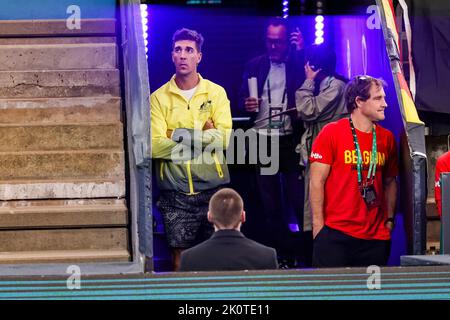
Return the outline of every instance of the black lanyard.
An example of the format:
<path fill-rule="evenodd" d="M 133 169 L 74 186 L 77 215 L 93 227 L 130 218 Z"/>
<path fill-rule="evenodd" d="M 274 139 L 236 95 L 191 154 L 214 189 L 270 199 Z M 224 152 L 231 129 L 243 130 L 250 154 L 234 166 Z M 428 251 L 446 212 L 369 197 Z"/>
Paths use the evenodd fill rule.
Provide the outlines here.
<path fill-rule="evenodd" d="M 272 101 L 271 97 L 270 80 L 268 76 L 267 80 L 267 84 L 268 100 L 269 108 L 271 107 L 271 103 Z M 287 93 L 287 87 L 285 84 L 285 86 L 281 103 L 283 106 L 284 104 Z"/>
<path fill-rule="evenodd" d="M 369 185 L 374 180 L 376 172 L 377 160 L 377 143 L 375 125 L 372 128 L 373 139 L 372 142 L 372 152 L 370 160 L 370 164 L 365 185 Z M 350 125 L 352 132 L 354 144 L 357 155 L 357 162 L 358 184 L 361 187 L 363 187 L 362 178 L 362 156 L 355 129 L 351 116 L 349 119 Z"/>

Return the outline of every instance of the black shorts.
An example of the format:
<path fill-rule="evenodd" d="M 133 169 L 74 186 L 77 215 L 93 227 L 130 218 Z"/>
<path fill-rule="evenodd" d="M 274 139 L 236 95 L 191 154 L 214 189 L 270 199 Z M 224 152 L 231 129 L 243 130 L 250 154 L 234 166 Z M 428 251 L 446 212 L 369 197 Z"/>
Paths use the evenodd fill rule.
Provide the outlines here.
<path fill-rule="evenodd" d="M 214 230 L 213 225 L 207 220 L 207 216 L 209 201 L 212 195 L 220 189 L 215 187 L 215 189 L 201 192 L 194 195 L 189 195 L 174 191 L 162 191 L 157 202 L 157 206 L 163 218 L 167 238 L 169 246 L 173 248 L 189 248 L 209 238 L 212 234 Z"/>
<path fill-rule="evenodd" d="M 341 231 L 324 226 L 316 236 L 313 242 L 313 267 L 360 267 L 373 265 L 382 266 L 386 265 L 390 254 L 390 240 L 367 240 L 355 238 L 348 235 Z"/>

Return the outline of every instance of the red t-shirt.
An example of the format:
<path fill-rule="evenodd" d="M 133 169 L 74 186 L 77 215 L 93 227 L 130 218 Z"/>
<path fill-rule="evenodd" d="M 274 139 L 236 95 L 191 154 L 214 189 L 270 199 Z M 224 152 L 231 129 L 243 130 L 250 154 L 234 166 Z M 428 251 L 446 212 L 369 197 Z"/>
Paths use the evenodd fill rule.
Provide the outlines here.
<path fill-rule="evenodd" d="M 345 118 L 329 124 L 324 127 L 315 140 L 310 157 L 310 162 L 320 162 L 331 166 L 329 174 L 325 183 L 324 206 L 324 223 L 331 228 L 336 229 L 356 238 L 371 240 L 390 240 L 390 231 L 385 225 L 387 214 L 386 203 L 384 199 L 383 178 L 394 177 L 398 175 L 397 150 L 393 134 L 388 130 L 376 124 L 377 152 L 378 161 L 374 185 L 377 196 L 380 202 L 380 206 L 368 209 L 359 191 L 356 164 L 357 164 L 357 156 L 353 140 L 349 119 Z M 371 157 L 373 134 L 360 131 L 355 128 L 362 155 L 363 165 L 362 176 L 365 181 Z"/>
<path fill-rule="evenodd" d="M 442 210 L 441 205 L 442 201 L 441 196 L 441 187 L 440 174 L 443 172 L 450 172 L 450 152 L 448 152 L 439 157 L 436 163 L 435 176 L 435 199 L 438 211 L 439 216 L 441 217 L 442 215 Z"/>

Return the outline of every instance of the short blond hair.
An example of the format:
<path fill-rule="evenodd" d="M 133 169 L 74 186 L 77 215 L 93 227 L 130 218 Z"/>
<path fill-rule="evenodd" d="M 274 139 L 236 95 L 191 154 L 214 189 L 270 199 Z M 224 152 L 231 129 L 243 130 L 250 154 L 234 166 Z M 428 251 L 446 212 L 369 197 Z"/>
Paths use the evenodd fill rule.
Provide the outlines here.
<path fill-rule="evenodd" d="M 209 209 L 211 222 L 212 222 L 219 227 L 224 228 L 233 228 L 237 226 L 241 220 L 241 214 L 243 211 L 243 201 L 240 195 L 234 190 L 230 188 L 223 188 L 215 193 L 211 198 L 209 204 Z"/>

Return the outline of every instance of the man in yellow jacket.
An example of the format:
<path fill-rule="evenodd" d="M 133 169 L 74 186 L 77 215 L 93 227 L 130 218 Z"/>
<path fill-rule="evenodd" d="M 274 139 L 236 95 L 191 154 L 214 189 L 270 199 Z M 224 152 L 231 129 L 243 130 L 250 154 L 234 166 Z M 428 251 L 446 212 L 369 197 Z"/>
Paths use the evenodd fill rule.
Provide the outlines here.
<path fill-rule="evenodd" d="M 163 218 L 168 242 L 172 252 L 174 271 L 178 270 L 180 255 L 183 249 L 189 248 L 211 236 L 214 229 L 207 219 L 208 204 L 212 195 L 225 184 L 229 183 L 229 175 L 224 153 L 230 136 L 232 124 L 230 104 L 225 91 L 221 86 L 202 78 L 196 69 L 202 58 L 201 48 L 203 43 L 203 36 L 196 31 L 183 28 L 175 32 L 172 41 L 172 60 L 175 66 L 175 76 L 151 95 L 151 117 L 152 155 L 156 168 L 156 176 L 160 193 L 157 205 Z"/>

